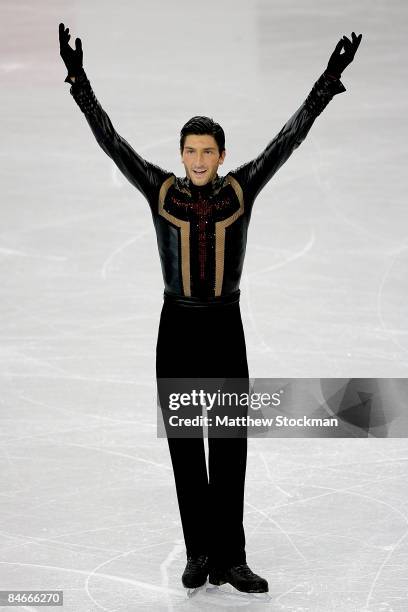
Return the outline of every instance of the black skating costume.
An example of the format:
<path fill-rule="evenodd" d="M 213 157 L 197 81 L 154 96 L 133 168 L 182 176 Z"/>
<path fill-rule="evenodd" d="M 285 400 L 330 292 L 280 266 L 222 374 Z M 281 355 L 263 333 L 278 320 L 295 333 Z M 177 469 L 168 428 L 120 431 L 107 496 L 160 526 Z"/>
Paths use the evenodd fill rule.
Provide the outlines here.
<path fill-rule="evenodd" d="M 239 304 L 239 287 L 246 247 L 247 231 L 255 198 L 275 173 L 305 138 L 317 117 L 335 95 L 346 90 L 340 80 L 324 72 L 315 83 L 306 99 L 259 156 L 222 177 L 217 176 L 205 186 L 197 187 L 187 178 L 180 178 L 143 159 L 115 130 L 107 114 L 96 98 L 84 71 L 70 88 L 71 93 L 81 109 L 98 143 L 126 177 L 146 198 L 150 207 L 156 232 L 165 290 L 157 342 L 156 363 L 156 379 L 176 377 L 222 377 L 249 378 L 246 349 Z M 246 437 L 234 439 L 209 438 L 209 479 L 207 474 L 203 438 L 168 438 L 187 553 L 192 555 L 209 554 L 216 566 L 225 567 L 246 562 L 243 523 L 244 488 L 247 450 Z"/>

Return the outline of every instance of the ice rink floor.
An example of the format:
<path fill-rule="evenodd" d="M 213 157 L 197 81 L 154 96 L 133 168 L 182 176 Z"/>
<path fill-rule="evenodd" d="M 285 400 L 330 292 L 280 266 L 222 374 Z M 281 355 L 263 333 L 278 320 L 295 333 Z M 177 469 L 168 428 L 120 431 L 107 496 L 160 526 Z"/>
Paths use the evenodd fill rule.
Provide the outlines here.
<path fill-rule="evenodd" d="M 120 134 L 146 159 L 184 176 L 178 150 L 179 129 L 192 115 L 207 114 L 225 127 L 227 156 L 220 175 L 257 156 L 304 100 L 343 34 L 364 34 L 355 59 L 341 77 L 347 91 L 336 96 L 317 119 L 305 141 L 267 185 L 254 204 L 241 289 L 241 309 L 246 334 L 250 372 L 252 377 L 408 377 L 407 270 L 408 266 L 406 29 L 408 6 L 404 1 L 250 0 L 130 2 L 39 0 L 33 4 L 3 0 L 0 7 L 1 153 L 0 304 L 0 423 L 1 447 L 0 528 L 0 590 L 63 589 L 65 612 L 98 612 L 237 610 L 285 612 L 406 612 L 408 608 L 408 456 L 406 439 L 250 439 L 245 506 L 247 554 L 250 567 L 269 581 L 267 596 L 248 596 L 227 585 L 187 593 L 180 583 L 185 554 L 167 442 L 156 435 L 155 351 L 163 288 L 155 233 L 148 205 L 99 147 L 69 92 L 57 43 L 60 20 L 82 39 L 85 69 L 96 94 Z M 12 609 L 41 610 L 28 605 Z"/>

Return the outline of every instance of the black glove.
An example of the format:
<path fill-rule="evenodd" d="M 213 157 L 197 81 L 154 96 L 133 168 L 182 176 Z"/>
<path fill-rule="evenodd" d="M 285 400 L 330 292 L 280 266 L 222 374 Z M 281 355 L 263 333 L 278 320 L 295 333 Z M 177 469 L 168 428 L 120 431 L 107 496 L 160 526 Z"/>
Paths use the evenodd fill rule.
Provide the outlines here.
<path fill-rule="evenodd" d="M 82 43 L 80 38 L 76 38 L 75 43 L 75 50 L 71 48 L 68 43 L 70 39 L 69 28 L 65 28 L 64 24 L 60 22 L 59 30 L 60 55 L 66 66 L 68 73 L 65 82 L 73 83 L 70 77 L 76 77 L 83 73 L 83 56 Z"/>
<path fill-rule="evenodd" d="M 354 57 L 362 38 L 362 33 L 358 36 L 352 31 L 352 41 L 345 36 L 338 42 L 330 58 L 325 72 L 328 74 L 339 78 L 346 67 L 353 61 Z M 345 52 L 342 55 L 340 52 L 343 47 Z"/>

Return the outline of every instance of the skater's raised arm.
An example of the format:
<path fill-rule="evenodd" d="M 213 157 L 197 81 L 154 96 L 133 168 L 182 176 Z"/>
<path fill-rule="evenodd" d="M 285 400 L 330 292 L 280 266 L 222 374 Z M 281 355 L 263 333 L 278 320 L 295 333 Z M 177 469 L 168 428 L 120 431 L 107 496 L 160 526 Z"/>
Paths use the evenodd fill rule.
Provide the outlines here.
<path fill-rule="evenodd" d="M 65 82 L 71 83 L 70 92 L 83 113 L 98 143 L 107 155 L 112 159 L 123 174 L 148 200 L 151 207 L 157 199 L 160 187 L 165 179 L 172 174 L 145 160 L 135 151 L 127 141 L 116 132 L 109 117 L 96 98 L 83 67 L 83 53 L 81 40 L 76 38 L 74 50 L 68 43 L 70 37 L 69 28 L 65 28 L 64 24 L 60 23 L 59 28 L 60 54 L 67 68 L 68 72 Z"/>
<path fill-rule="evenodd" d="M 229 173 L 238 180 L 247 198 L 247 202 L 252 203 L 256 196 L 305 138 L 318 115 L 323 111 L 334 95 L 346 91 L 346 89 L 340 80 L 341 73 L 353 59 L 361 40 L 362 34 L 357 37 L 353 31 L 351 42 L 345 35 L 337 44 L 330 58 L 326 69 L 315 83 L 307 98 L 274 138 L 256 158 Z M 344 47 L 345 52 L 341 55 L 340 51 Z"/>

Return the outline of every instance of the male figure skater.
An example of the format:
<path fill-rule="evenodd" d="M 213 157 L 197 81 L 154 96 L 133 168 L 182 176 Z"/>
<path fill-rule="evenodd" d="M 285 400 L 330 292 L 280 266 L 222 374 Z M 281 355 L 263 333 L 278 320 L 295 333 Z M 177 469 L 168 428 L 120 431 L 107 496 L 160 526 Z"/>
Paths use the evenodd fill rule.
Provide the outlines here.
<path fill-rule="evenodd" d="M 62 22 L 59 26 L 60 54 L 69 72 L 65 81 L 71 84 L 70 92 L 82 111 L 98 143 L 126 177 L 146 198 L 150 207 L 156 232 L 165 288 L 156 349 L 156 380 L 163 378 L 227 377 L 249 379 L 246 348 L 239 303 L 240 293 L 239 286 L 245 253 L 247 232 L 254 200 L 265 185 L 305 138 L 315 120 L 335 95 L 346 90 L 339 78 L 344 70 L 352 61 L 363 36 L 352 33 L 351 40 L 345 36 L 337 43 L 326 68 L 303 103 L 257 157 L 224 176 L 218 176 L 218 169 L 225 159 L 225 135 L 221 126 L 208 117 L 194 116 L 182 127 L 180 138 L 180 153 L 186 176 L 181 178 L 143 159 L 115 130 L 108 116 L 96 98 L 83 67 L 82 41 L 77 37 L 74 49 L 69 46 L 69 31 Z M 247 567 L 243 521 L 244 489 L 248 439 L 244 436 L 235 438 L 209 438 L 209 462 L 207 475 L 203 438 L 168 438 L 188 562 L 182 577 L 184 587 L 195 588 L 205 584 L 208 575 L 211 584 L 219 585 L 228 582 L 242 592 L 267 592 L 269 583 Z"/>

